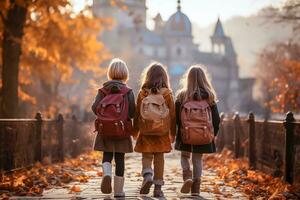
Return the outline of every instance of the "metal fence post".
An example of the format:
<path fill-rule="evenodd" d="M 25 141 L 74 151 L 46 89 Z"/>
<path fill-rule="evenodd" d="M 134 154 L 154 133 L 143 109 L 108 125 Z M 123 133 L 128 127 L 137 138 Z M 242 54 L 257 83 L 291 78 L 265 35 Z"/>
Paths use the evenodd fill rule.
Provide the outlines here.
<path fill-rule="evenodd" d="M 64 121 L 63 116 L 62 114 L 59 114 L 57 120 L 57 124 L 58 140 L 58 149 L 59 147 L 58 155 L 59 153 L 58 157 L 61 162 L 65 161 L 64 160 L 64 140 L 63 125 Z"/>
<path fill-rule="evenodd" d="M 248 133 L 248 137 L 249 141 L 248 144 L 248 148 L 249 154 L 248 152 L 249 165 L 250 169 L 255 169 L 256 167 L 256 153 L 255 146 L 256 148 L 255 137 L 255 117 L 253 113 L 251 112 L 250 111 L 248 118 L 249 128 Z"/>
<path fill-rule="evenodd" d="M 76 116 L 74 114 L 72 117 L 71 129 L 71 133 L 69 138 L 71 141 L 71 155 L 73 158 L 77 157 L 80 153 L 80 149 L 81 149 L 79 141 L 80 129 L 79 125 L 78 127 L 79 122 Z"/>
<path fill-rule="evenodd" d="M 35 117 L 36 121 L 36 127 L 35 144 L 35 161 L 39 161 L 40 163 L 42 160 L 42 123 L 43 119 L 42 121 L 42 116 L 40 112 L 38 112 Z"/>
<path fill-rule="evenodd" d="M 293 182 L 293 170 L 294 158 L 293 160 L 294 152 L 294 137 L 295 119 L 292 112 L 288 112 L 286 115 L 286 118 L 284 122 L 284 126 L 286 131 L 285 138 L 285 181 L 292 184 Z"/>
<path fill-rule="evenodd" d="M 224 127 L 223 123 L 225 116 L 226 115 L 222 112 L 220 115 L 220 128 L 219 133 L 217 137 L 217 148 L 218 152 L 221 152 L 223 149 L 225 145 L 225 138 Z"/>
<path fill-rule="evenodd" d="M 236 112 L 234 116 L 234 148 L 235 158 L 239 158 L 240 156 L 240 118 L 238 112 Z"/>

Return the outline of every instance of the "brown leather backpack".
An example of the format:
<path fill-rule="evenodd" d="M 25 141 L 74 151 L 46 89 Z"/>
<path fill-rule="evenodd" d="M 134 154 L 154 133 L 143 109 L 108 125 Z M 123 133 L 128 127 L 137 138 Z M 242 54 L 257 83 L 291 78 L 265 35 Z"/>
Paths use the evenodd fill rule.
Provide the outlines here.
<path fill-rule="evenodd" d="M 212 121 L 212 117 L 211 110 L 210 106 L 206 100 L 191 100 L 193 101 L 188 101 L 183 104 L 181 112 L 181 123 L 182 125 L 181 130 L 181 134 L 183 143 L 187 144 L 196 145 L 201 145 L 208 144 L 212 142 L 214 137 L 214 133 Z"/>
<path fill-rule="evenodd" d="M 170 127 L 170 118 L 169 109 L 166 103 L 163 91 L 152 92 L 149 89 L 148 94 L 145 98 L 142 99 L 140 110 L 140 130 L 141 134 L 146 135 L 155 135 L 160 136 L 168 134 Z"/>

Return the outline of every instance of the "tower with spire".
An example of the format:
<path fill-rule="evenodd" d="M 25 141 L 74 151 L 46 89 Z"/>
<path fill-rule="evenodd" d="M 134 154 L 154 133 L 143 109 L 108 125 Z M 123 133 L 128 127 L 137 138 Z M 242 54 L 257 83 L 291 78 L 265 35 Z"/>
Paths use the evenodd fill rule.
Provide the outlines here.
<path fill-rule="evenodd" d="M 158 33 L 162 33 L 164 24 L 163 20 L 159 12 L 153 19 L 154 21 L 154 31 Z"/>
<path fill-rule="evenodd" d="M 154 22 L 154 26 L 153 31 L 146 26 L 146 0 L 121 0 L 127 9 L 120 9 L 119 7 L 110 5 L 110 0 L 94 0 L 93 9 L 94 16 L 105 17 L 112 17 L 116 22 L 114 26 L 111 30 L 106 30 L 101 33 L 101 39 L 113 55 L 123 58 L 127 63 L 130 69 L 131 76 L 136 78 L 129 80 L 129 85 L 136 90 L 139 88 L 136 83 L 136 79 L 150 62 L 157 61 L 166 65 L 171 78 L 171 86 L 175 92 L 179 87 L 179 80 L 188 68 L 194 64 L 204 64 L 211 76 L 213 84 L 220 100 L 219 105 L 221 111 L 231 111 L 235 109 L 244 110 L 238 105 L 243 105 L 238 100 L 242 100 L 245 105 L 249 105 L 245 101 L 251 101 L 249 91 L 252 91 L 250 81 L 243 81 L 239 76 L 239 66 L 237 61 L 237 57 L 232 40 L 226 33 L 219 16 L 217 19 L 214 30 L 210 38 L 212 48 L 211 51 L 204 51 L 200 49 L 198 44 L 193 41 L 192 24 L 189 18 L 183 11 L 184 7 L 181 1 L 177 0 L 177 5 L 173 13 L 165 22 L 159 13 L 153 18 Z M 243 98 L 240 91 L 247 91 L 248 93 L 244 95 L 247 98 Z M 240 87 L 242 81 L 243 88 Z"/>

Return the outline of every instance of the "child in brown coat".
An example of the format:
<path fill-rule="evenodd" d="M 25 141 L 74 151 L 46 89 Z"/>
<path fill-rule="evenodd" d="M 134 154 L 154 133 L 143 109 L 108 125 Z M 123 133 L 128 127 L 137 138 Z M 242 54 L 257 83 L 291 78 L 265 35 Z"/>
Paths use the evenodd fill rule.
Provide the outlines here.
<path fill-rule="evenodd" d="M 142 174 L 144 178 L 140 192 L 142 194 L 148 194 L 151 186 L 154 182 L 155 187 L 154 190 L 154 197 L 160 197 L 164 196 L 161 188 L 164 183 L 163 179 L 164 169 L 164 153 L 170 152 L 172 148 L 171 145 L 174 141 L 176 125 L 175 108 L 171 89 L 170 88 L 168 75 L 164 67 L 158 63 L 154 63 L 147 68 L 142 76 L 143 78 L 142 85 L 137 98 L 137 103 L 135 119 L 134 118 L 135 129 L 139 131 L 136 145 L 134 150 L 137 152 L 142 153 Z M 161 104 L 166 106 L 161 108 L 167 110 L 168 116 L 164 119 L 168 120 L 164 125 L 163 131 L 155 132 L 155 128 L 152 129 L 152 133 L 146 132 L 144 128 L 147 127 L 157 127 L 159 125 L 154 121 L 151 122 L 143 119 L 141 107 L 144 99 L 153 93 L 158 94 L 163 99 Z M 154 174 L 152 167 L 152 162 L 154 162 Z"/>

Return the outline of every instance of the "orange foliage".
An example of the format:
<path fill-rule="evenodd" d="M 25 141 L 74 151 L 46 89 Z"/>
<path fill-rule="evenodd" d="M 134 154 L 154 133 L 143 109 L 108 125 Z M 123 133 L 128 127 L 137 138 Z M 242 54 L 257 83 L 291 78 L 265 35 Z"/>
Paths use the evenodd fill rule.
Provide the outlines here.
<path fill-rule="evenodd" d="M 246 159 L 233 159 L 232 152 L 225 149 L 222 153 L 214 155 L 206 155 L 204 158 L 205 168 L 215 170 L 219 176 L 220 180 L 215 182 L 220 182 L 220 184 L 224 184 L 228 186 L 233 187 L 240 190 L 249 196 L 249 199 L 297 199 L 297 195 L 299 195 L 300 185 L 290 185 L 278 178 L 275 178 L 270 175 L 265 174 L 261 172 L 250 170 L 248 168 L 248 163 Z M 212 192 L 217 193 L 221 193 L 216 186 Z"/>
<path fill-rule="evenodd" d="M 66 159 L 64 163 L 55 164 L 51 165 L 43 165 L 39 163 L 36 163 L 35 166 L 28 170 L 24 169 L 16 171 L 11 174 L 4 175 L 0 181 L 0 191 L 4 193 L 0 193 L 0 197 L 5 198 L 13 195 L 24 196 L 41 196 L 44 190 L 53 188 L 55 186 L 59 186 L 70 189 L 70 192 L 80 192 L 81 190 L 79 186 L 75 185 L 71 187 L 67 185 L 69 183 L 73 181 L 83 183 L 87 183 L 90 177 L 81 172 L 84 171 L 96 171 L 99 164 L 99 159 L 101 158 L 101 154 L 97 152 L 91 152 L 91 153 L 82 155 L 75 159 Z"/>
<path fill-rule="evenodd" d="M 22 52 L 20 66 L 19 80 L 20 84 L 19 91 L 19 96 L 21 100 L 34 104 L 43 104 L 44 107 L 36 108 L 42 111 L 46 109 L 56 107 L 56 104 L 65 104 L 66 100 L 61 97 L 58 91 L 61 84 L 72 82 L 72 75 L 74 70 L 78 70 L 84 73 L 93 72 L 98 77 L 90 77 L 94 80 L 104 73 L 99 65 L 111 57 L 103 44 L 97 38 L 103 29 L 109 27 L 112 23 L 112 19 L 98 19 L 94 18 L 89 7 L 78 13 L 74 13 L 69 0 L 42 1 L 28 0 L 19 0 L 15 3 L 27 7 L 28 11 L 24 35 L 22 42 Z M 1 15 L 5 18 L 7 10 L 12 6 L 10 1 L 0 1 Z M 0 36 L 3 29 L 2 21 L 0 18 Z"/>
<path fill-rule="evenodd" d="M 266 106 L 270 108 L 274 112 L 286 112 L 289 110 L 298 112 L 300 109 L 300 44 L 287 44 L 279 43 L 263 50 L 259 56 L 257 67 L 257 74 L 258 82 L 262 95 L 262 100 Z"/>

